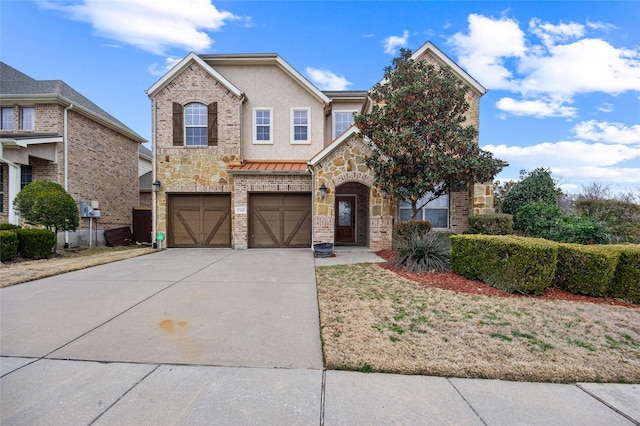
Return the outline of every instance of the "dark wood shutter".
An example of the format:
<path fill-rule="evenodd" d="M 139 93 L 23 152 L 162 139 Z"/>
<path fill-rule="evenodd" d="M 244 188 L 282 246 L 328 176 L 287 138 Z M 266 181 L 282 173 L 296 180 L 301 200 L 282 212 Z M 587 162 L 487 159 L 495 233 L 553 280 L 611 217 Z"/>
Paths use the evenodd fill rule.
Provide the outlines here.
<path fill-rule="evenodd" d="M 184 125 L 183 110 L 183 106 L 179 103 L 173 102 L 173 146 L 184 146 Z"/>
<path fill-rule="evenodd" d="M 218 146 L 218 114 L 217 109 L 218 105 L 216 101 L 208 105 L 208 146 Z"/>

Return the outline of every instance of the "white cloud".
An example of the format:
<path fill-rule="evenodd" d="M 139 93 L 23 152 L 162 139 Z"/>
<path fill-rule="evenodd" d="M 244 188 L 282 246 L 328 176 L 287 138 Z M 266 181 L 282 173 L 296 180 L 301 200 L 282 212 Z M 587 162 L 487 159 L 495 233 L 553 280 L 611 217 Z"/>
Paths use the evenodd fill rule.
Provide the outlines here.
<path fill-rule="evenodd" d="M 623 144 L 640 144 L 640 124 L 635 125 L 628 127 L 621 123 L 609 122 L 599 122 L 591 119 L 590 121 L 582 122 L 576 125 L 573 130 L 576 134 L 577 138 L 586 140 L 606 143 Z"/>
<path fill-rule="evenodd" d="M 132 45 L 155 54 L 163 54 L 170 48 L 178 48 L 189 51 L 203 51 L 209 49 L 213 42 L 206 31 L 217 31 L 229 21 L 244 19 L 226 11 L 220 11 L 208 0 L 190 0 L 187 8 L 184 3 L 170 0 L 123 0 L 115 1 L 93 0 L 83 0 L 72 2 L 41 0 L 40 5 L 46 8 L 53 9 L 69 14 L 72 19 L 89 23 L 97 34 L 116 41 Z"/>
<path fill-rule="evenodd" d="M 587 37 L 588 31 L 609 30 L 616 28 L 609 24 L 588 22 L 584 25 L 576 22 L 553 24 L 534 18 L 530 21 L 528 30 L 531 37 L 524 32 L 517 21 L 506 17 L 496 18 L 473 14 L 468 16 L 468 27 L 466 33 L 457 33 L 448 39 L 458 55 L 458 62 L 487 88 L 509 90 L 522 96 L 521 100 L 506 98 L 497 104 L 507 111 L 520 115 L 526 115 L 528 110 L 534 117 L 561 116 L 574 116 L 577 110 L 566 105 L 571 104 L 575 95 L 583 93 L 600 92 L 614 95 L 628 91 L 640 91 L 640 48 L 633 49 L 617 47 L 602 39 Z"/>
<path fill-rule="evenodd" d="M 587 21 L 586 26 L 591 29 L 594 30 L 602 30 L 606 32 L 609 32 L 613 30 L 618 29 L 618 27 L 613 24 L 608 23 L 604 23 L 600 21 L 595 22 Z"/>
<path fill-rule="evenodd" d="M 619 144 L 591 143 L 583 141 L 562 141 L 553 143 L 542 143 L 530 146 L 485 145 L 483 149 L 490 151 L 497 157 L 509 163 L 508 171 L 502 172 L 498 179 L 516 179 L 517 175 L 507 175 L 511 172 L 522 170 L 533 170 L 538 167 L 549 168 L 555 176 L 567 180 L 566 184 L 583 184 L 594 181 L 611 181 L 622 183 L 640 184 L 640 167 L 625 167 L 617 166 L 622 162 L 640 160 L 640 146 L 632 146 Z"/>
<path fill-rule="evenodd" d="M 158 76 L 162 76 L 168 72 L 171 68 L 181 61 L 182 58 L 166 57 L 164 64 L 155 63 L 149 66 L 148 70 L 150 74 Z"/>
<path fill-rule="evenodd" d="M 392 36 L 388 37 L 383 41 L 384 45 L 384 53 L 395 55 L 396 53 L 396 49 L 400 47 L 405 47 L 408 42 L 409 33 L 406 29 L 403 33 L 403 36 Z"/>
<path fill-rule="evenodd" d="M 504 111 L 516 116 L 533 116 L 538 118 L 553 117 L 575 117 L 577 109 L 573 107 L 564 106 L 562 100 L 545 100 L 541 99 L 529 100 L 518 100 L 507 97 L 503 97 L 495 105 L 499 110 Z"/>
<path fill-rule="evenodd" d="M 598 107 L 598 110 L 602 112 L 609 113 L 614 111 L 614 105 L 610 103 L 606 102 L 605 102 Z"/>
<path fill-rule="evenodd" d="M 308 67 L 306 69 L 307 76 L 322 90 L 346 90 L 352 83 L 348 81 L 345 77 L 338 76 L 328 70 L 324 70 Z"/>

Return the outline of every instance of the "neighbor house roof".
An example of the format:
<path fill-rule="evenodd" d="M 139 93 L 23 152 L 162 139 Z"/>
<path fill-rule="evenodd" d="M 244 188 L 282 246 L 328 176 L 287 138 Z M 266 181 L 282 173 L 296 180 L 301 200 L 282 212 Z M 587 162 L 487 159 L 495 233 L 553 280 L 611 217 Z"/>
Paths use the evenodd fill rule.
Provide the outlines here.
<path fill-rule="evenodd" d="M 74 109 L 138 142 L 147 141 L 124 124 L 68 85 L 63 80 L 36 80 L 0 61 L 0 96 L 4 101 L 31 102 L 48 102 L 55 101 L 66 106 L 73 104 Z"/>

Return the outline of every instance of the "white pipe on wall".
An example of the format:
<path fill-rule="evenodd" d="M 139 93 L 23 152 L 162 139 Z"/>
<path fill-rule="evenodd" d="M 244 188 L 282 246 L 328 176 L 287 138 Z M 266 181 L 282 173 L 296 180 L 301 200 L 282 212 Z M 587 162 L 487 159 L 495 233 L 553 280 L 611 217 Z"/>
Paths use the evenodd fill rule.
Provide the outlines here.
<path fill-rule="evenodd" d="M 73 104 L 69 104 L 69 106 L 64 109 L 63 126 L 63 132 L 64 166 L 64 188 L 67 193 L 69 189 L 68 186 L 68 111 L 73 108 Z M 64 231 L 64 248 L 69 248 L 69 235 L 68 231 Z"/>

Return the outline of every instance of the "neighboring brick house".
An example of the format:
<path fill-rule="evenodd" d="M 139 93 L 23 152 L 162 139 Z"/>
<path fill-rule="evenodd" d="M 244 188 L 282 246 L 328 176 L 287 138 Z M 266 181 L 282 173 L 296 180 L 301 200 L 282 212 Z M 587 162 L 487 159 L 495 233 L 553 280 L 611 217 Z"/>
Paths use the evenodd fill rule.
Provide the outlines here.
<path fill-rule="evenodd" d="M 168 247 L 309 247 L 318 242 L 363 246 L 376 250 L 390 248 L 393 223 L 405 217 L 404 205 L 388 198 L 373 185 L 374 174 L 362 161 L 370 150 L 357 136 L 358 131 L 352 124 L 353 113 L 364 111 L 369 105 L 366 91 L 321 91 L 276 54 L 233 54 L 199 55 L 190 53 L 146 92 L 152 100 L 154 180 L 160 182 L 159 192 L 153 192 L 154 232 L 166 234 Z M 488 185 L 478 184 L 474 195 L 466 192 L 448 194 L 425 208 L 425 217 L 432 218 L 436 228 L 458 232 L 466 230 L 468 215 L 489 210 L 492 204 Z M 487 91 L 431 43 L 427 43 L 414 53 L 414 58 L 451 65 L 456 74 L 470 86 L 468 120 L 477 127 L 479 98 Z"/>
<path fill-rule="evenodd" d="M 96 201 L 100 211 L 100 218 L 81 218 L 79 230 L 58 237 L 66 243 L 83 245 L 89 242 L 89 223 L 100 241 L 103 230 L 132 225 L 132 208 L 139 204 L 138 171 L 138 145 L 146 140 L 62 81 L 58 80 L 35 80 L 0 61 L 0 103 L 2 114 L 2 122 L 0 136 L 0 186 L 2 193 L 0 208 L 0 221 L 18 224 L 20 219 L 13 207 L 13 200 L 22 187 L 35 180 L 48 179 L 61 184 L 78 203 Z"/>
<path fill-rule="evenodd" d="M 150 150 L 143 145 L 139 145 L 138 160 L 139 196 L 139 206 L 149 208 L 151 207 L 152 177 L 152 154 Z"/>

